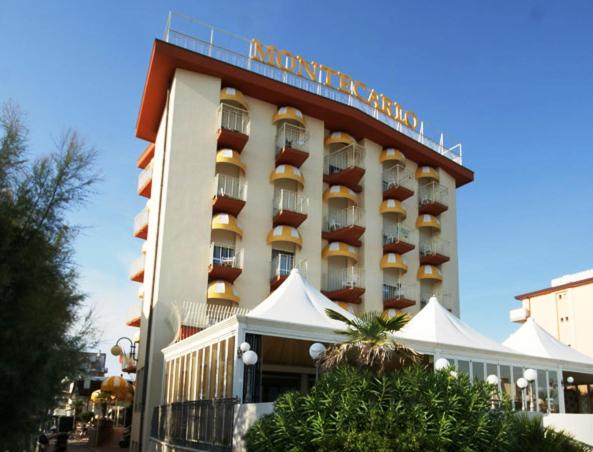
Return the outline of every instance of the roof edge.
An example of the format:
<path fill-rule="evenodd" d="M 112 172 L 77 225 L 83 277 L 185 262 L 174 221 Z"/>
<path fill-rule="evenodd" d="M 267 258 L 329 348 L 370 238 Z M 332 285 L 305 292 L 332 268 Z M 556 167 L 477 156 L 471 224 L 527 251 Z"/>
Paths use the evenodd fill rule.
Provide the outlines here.
<path fill-rule="evenodd" d="M 557 286 L 553 286 L 529 292 L 523 294 L 517 295 L 514 298 L 519 301 L 522 301 L 526 299 L 551 293 L 561 290 L 577 287 L 588 284 L 593 283 L 593 277 L 589 278 L 586 278 L 582 280 L 576 281 L 571 282 Z"/>

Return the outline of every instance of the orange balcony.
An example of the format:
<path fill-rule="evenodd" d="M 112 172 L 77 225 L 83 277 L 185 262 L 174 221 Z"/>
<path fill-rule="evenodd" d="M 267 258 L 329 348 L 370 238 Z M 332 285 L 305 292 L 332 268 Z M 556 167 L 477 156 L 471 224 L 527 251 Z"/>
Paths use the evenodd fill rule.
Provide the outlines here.
<path fill-rule="evenodd" d="M 359 183 L 366 171 L 363 166 L 364 154 L 364 148 L 356 143 L 352 143 L 330 153 L 324 157 L 324 170 L 323 181 L 331 185 L 340 185 L 345 186 L 358 193 L 362 192 L 362 187 Z"/>
<path fill-rule="evenodd" d="M 241 152 L 249 139 L 248 134 L 248 112 L 241 108 L 223 103 L 219 107 L 219 128 L 217 134 L 218 149 L 229 148 Z"/>
<path fill-rule="evenodd" d="M 361 297 L 366 290 L 362 287 L 362 278 L 357 268 L 353 267 L 347 269 L 331 270 L 325 276 L 322 288 L 322 293 L 333 301 L 338 301 L 356 304 L 361 302 Z"/>
<path fill-rule="evenodd" d="M 440 265 L 450 260 L 449 242 L 434 239 L 420 245 L 420 265 Z"/>
<path fill-rule="evenodd" d="M 154 156 L 155 150 L 155 145 L 154 143 L 150 143 L 140 156 L 137 161 L 137 167 L 141 169 L 145 169 L 148 165 L 152 160 Z"/>
<path fill-rule="evenodd" d="M 383 283 L 383 305 L 385 309 L 395 308 L 396 309 L 403 309 L 412 306 L 416 304 L 413 294 L 412 288 L 404 286 L 398 283 L 394 284 L 387 284 Z"/>
<path fill-rule="evenodd" d="M 448 210 L 448 189 L 434 181 L 420 186 L 419 189 L 419 204 L 418 206 L 419 214 L 429 214 L 435 216 L 437 216 Z"/>
<path fill-rule="evenodd" d="M 140 305 L 138 304 L 134 306 L 132 306 L 128 312 L 127 321 L 126 320 L 126 325 L 131 327 L 135 327 L 139 328 L 140 326 L 141 316 Z"/>
<path fill-rule="evenodd" d="M 366 229 L 361 225 L 361 220 L 363 216 L 363 210 L 356 206 L 349 207 L 331 212 L 325 220 L 322 234 L 322 238 L 331 242 L 343 242 L 353 246 L 359 247 L 362 245 L 360 238 Z"/>
<path fill-rule="evenodd" d="M 383 247 L 384 253 L 391 253 L 404 254 L 414 249 L 415 247 L 411 232 L 396 223 L 385 227 L 383 234 Z"/>
<path fill-rule="evenodd" d="M 276 141 L 276 157 L 275 155 L 276 166 L 283 164 L 291 165 L 299 168 L 306 160 L 310 156 L 305 147 L 308 137 L 305 128 L 285 122 L 278 126 Z"/>
<path fill-rule="evenodd" d="M 148 232 L 149 212 L 148 205 L 142 211 L 138 213 L 134 219 L 134 237 L 140 238 L 146 240 Z"/>
<path fill-rule="evenodd" d="M 151 161 L 142 171 L 139 176 L 138 181 L 137 190 L 138 194 L 145 197 L 150 198 L 151 194 L 152 183 L 153 173 L 153 166 Z"/>
<path fill-rule="evenodd" d="M 145 257 L 143 253 L 142 255 L 133 262 L 131 267 L 130 274 L 130 280 L 141 283 L 144 281 L 145 265 Z"/>
<path fill-rule="evenodd" d="M 218 280 L 223 280 L 233 283 L 242 272 L 243 262 L 243 252 L 234 250 L 235 249 L 212 243 L 210 250 L 210 261 L 208 269 L 208 273 L 209 281 Z"/>
<path fill-rule="evenodd" d="M 308 208 L 308 198 L 304 197 L 301 193 L 289 190 L 281 189 L 275 193 L 273 204 L 273 226 L 286 225 L 297 228 L 306 220 Z"/>
<path fill-rule="evenodd" d="M 214 192 L 215 192 L 212 203 L 214 213 L 227 213 L 236 217 L 245 205 L 246 193 L 246 183 L 240 178 L 235 177 L 222 174 L 216 174 L 214 182 Z"/>
<path fill-rule="evenodd" d="M 392 199 L 400 201 L 407 199 L 413 195 L 414 180 L 411 174 L 405 170 L 405 167 L 399 164 L 396 164 L 384 170 L 382 178 L 383 188 L 383 200 Z"/>

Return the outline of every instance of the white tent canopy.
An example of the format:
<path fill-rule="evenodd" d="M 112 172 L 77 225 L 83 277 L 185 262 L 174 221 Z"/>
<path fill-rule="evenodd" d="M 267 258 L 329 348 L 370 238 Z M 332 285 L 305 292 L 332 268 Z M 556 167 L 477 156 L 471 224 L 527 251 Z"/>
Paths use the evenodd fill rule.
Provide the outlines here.
<path fill-rule="evenodd" d="M 294 324 L 340 330 L 344 329 L 344 323 L 329 318 L 324 311 L 328 308 L 334 310 L 350 319 L 354 316 L 329 299 L 307 281 L 301 274 L 298 269 L 292 269 L 287 279 L 271 294 L 244 317 L 248 318 L 284 322 Z"/>
<path fill-rule="evenodd" d="M 503 343 L 503 345 L 519 353 L 532 356 L 548 358 L 560 361 L 573 362 L 582 365 L 593 365 L 593 359 L 577 351 L 561 342 L 551 335 L 540 326 L 536 322 L 533 318 L 528 318 L 526 322 L 516 331 L 509 336 Z"/>
<path fill-rule="evenodd" d="M 406 339 L 439 345 L 448 345 L 468 348 L 472 348 L 492 352 L 513 353 L 509 349 L 482 335 L 448 311 L 438 301 L 436 297 L 431 297 L 427 305 L 417 314 L 412 319 L 400 332 L 396 333 L 396 338 Z"/>

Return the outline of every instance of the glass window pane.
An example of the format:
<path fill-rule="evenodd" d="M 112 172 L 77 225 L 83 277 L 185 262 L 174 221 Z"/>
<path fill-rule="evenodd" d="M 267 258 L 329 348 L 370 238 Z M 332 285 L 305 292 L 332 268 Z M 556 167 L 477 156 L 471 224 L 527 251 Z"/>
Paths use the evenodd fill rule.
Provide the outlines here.
<path fill-rule="evenodd" d="M 498 366 L 495 364 L 491 363 L 487 363 L 486 366 L 486 376 L 493 375 L 499 376 L 498 375 Z"/>
<path fill-rule="evenodd" d="M 516 410 L 522 410 L 522 390 L 516 384 L 517 380 L 522 377 L 523 371 L 522 367 L 513 367 L 513 379 L 515 390 L 514 405 Z"/>
<path fill-rule="evenodd" d="M 469 376 L 470 374 L 470 362 L 468 361 L 462 360 L 458 360 L 457 367 L 459 373 L 463 372 Z"/>
<path fill-rule="evenodd" d="M 545 370 L 537 370 L 537 406 L 539 411 L 544 413 L 548 411 L 548 407 L 547 388 L 548 388 L 547 373 Z"/>
<path fill-rule="evenodd" d="M 480 362 L 472 362 L 473 381 L 474 380 L 483 380 L 485 379 L 484 372 L 484 363 Z"/>
<path fill-rule="evenodd" d="M 513 397 L 513 393 L 512 389 L 514 386 L 511 379 L 511 371 L 510 366 L 504 365 L 500 365 L 500 381 L 502 393 L 507 395 L 511 400 Z"/>
<path fill-rule="evenodd" d="M 559 413 L 558 383 L 557 372 L 553 370 L 549 371 L 548 372 L 549 396 L 549 408 L 551 413 Z"/>

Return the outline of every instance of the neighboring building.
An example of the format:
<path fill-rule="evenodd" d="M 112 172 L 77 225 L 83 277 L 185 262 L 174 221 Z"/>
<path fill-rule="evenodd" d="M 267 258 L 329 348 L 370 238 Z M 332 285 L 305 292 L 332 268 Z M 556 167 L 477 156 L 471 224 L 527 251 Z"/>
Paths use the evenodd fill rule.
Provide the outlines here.
<path fill-rule="evenodd" d="M 591 320 L 593 313 L 593 269 L 563 276 L 552 280 L 550 287 L 518 295 L 514 298 L 522 302 L 522 307 L 510 311 L 510 319 L 515 322 L 523 322 L 530 317 L 534 318 L 545 330 L 562 342 L 589 356 L 593 356 L 593 324 Z"/>
<path fill-rule="evenodd" d="M 263 61 L 271 49 L 246 40 L 242 55 L 232 46 L 219 47 L 169 27 L 164 41 L 154 43 L 137 125 L 137 136 L 150 143 L 137 162 L 141 170 L 137 192 L 149 200 L 134 222 L 134 236 L 145 240 L 130 277 L 141 284 L 142 312 L 128 323 L 140 327 L 141 334 L 137 384 L 136 411 L 144 411 L 143 436 L 147 435 L 153 407 L 162 402 L 163 357 L 161 350 L 173 340 L 199 331 L 202 324 L 187 317 L 194 307 L 210 324 L 214 315 L 252 309 L 278 286 L 296 266 L 326 295 L 353 313 L 376 310 L 418 312 L 433 294 L 455 315 L 459 315 L 456 206 L 456 188 L 473 181 L 473 172 L 461 165 L 461 154 L 423 136 L 424 127 L 412 112 L 405 112 L 401 106 L 341 73 L 281 51 L 271 63 Z M 134 417 L 133 449 L 138 447 L 140 415 Z M 301 62 L 300 76 L 281 59 Z M 332 85 L 331 76 L 339 77 L 339 87 Z M 368 91 L 368 100 L 361 99 L 362 90 Z M 352 94 L 344 93 L 345 79 Z M 314 81 L 302 74 L 314 72 Z"/>

